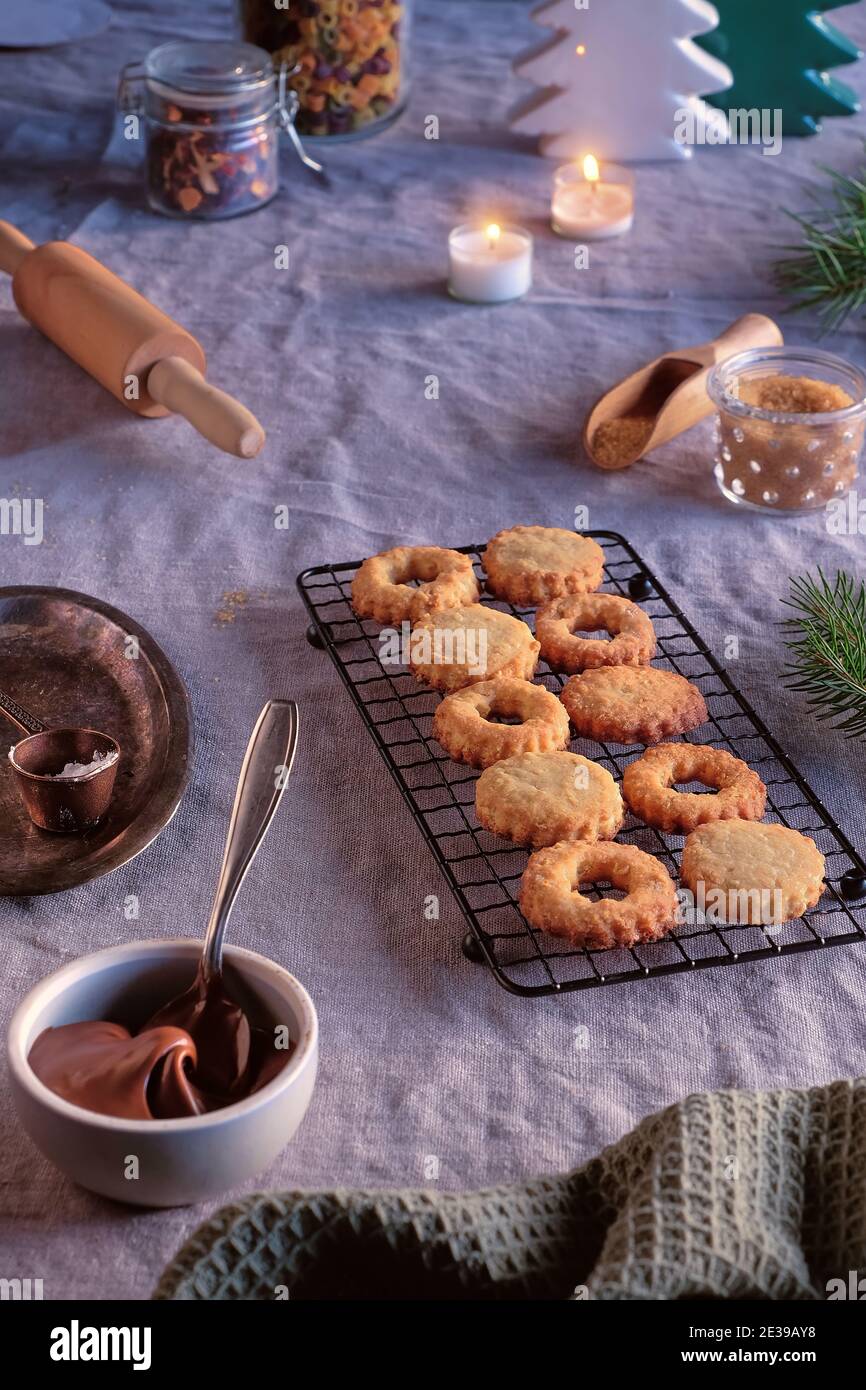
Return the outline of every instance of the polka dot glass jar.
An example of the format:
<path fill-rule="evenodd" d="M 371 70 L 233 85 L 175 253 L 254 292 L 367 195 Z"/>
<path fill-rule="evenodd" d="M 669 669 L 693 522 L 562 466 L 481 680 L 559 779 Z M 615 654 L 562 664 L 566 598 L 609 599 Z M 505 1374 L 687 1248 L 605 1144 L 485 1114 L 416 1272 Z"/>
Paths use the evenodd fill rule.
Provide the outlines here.
<path fill-rule="evenodd" d="M 707 390 L 719 413 L 715 476 L 725 497 L 736 505 L 763 511 L 788 513 L 811 511 L 847 494 L 857 477 L 866 426 L 866 376 L 861 369 L 836 356 L 819 351 L 782 347 L 738 353 L 712 369 Z"/>

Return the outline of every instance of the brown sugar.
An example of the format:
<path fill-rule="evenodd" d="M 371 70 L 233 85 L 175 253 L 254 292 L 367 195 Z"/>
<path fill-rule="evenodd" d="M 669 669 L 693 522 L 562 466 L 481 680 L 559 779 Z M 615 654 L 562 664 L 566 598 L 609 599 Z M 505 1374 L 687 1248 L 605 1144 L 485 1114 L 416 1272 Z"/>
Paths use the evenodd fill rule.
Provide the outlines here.
<path fill-rule="evenodd" d="M 856 477 L 864 432 L 863 418 L 840 421 L 798 420 L 783 417 L 828 415 L 854 405 L 852 397 L 838 385 L 806 377 L 771 374 L 750 379 L 740 377 L 729 394 L 740 403 L 773 415 L 768 419 L 720 410 L 719 448 L 715 475 L 731 500 L 781 511 L 809 510 L 826 504 L 832 498 L 846 494 Z"/>
<path fill-rule="evenodd" d="M 806 377 L 796 377 L 778 374 L 761 377 L 749 381 L 741 380 L 738 384 L 738 398 L 745 403 L 762 409 L 784 414 L 813 414 L 830 412 L 844 409 L 854 404 L 853 398 L 838 385 Z"/>
<path fill-rule="evenodd" d="M 650 437 L 653 427 L 653 417 L 637 416 L 627 416 L 610 420 L 598 426 L 592 437 L 591 448 L 594 458 L 601 466 L 608 467 L 623 466 L 638 459 Z"/>

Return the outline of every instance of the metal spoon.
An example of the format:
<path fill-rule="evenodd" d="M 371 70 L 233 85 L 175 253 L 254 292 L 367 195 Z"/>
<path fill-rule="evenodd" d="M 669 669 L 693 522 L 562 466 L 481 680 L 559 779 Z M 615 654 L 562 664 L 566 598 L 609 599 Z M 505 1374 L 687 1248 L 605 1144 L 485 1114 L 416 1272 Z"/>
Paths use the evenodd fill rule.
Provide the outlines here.
<path fill-rule="evenodd" d="M 9 752 L 9 759 L 19 791 L 30 818 L 37 827 L 56 833 L 74 833 L 93 828 L 106 813 L 112 796 L 121 750 L 119 744 L 107 734 L 90 728 L 74 727 L 50 729 L 7 694 L 0 690 L 0 712 L 28 736 L 17 742 Z M 97 753 L 101 757 L 114 753 L 112 762 L 101 764 L 74 777 L 63 778 L 58 775 L 68 763 L 90 764 Z"/>
<path fill-rule="evenodd" d="M 222 865 L 199 967 L 192 985 L 160 1009 L 148 1022 L 147 1028 L 169 1025 L 188 1031 L 197 1048 L 196 1084 L 225 1094 L 242 1093 L 250 1057 L 251 1021 L 235 994 L 226 989 L 222 976 L 222 952 L 225 933 L 236 895 L 264 837 L 285 789 L 297 746 L 299 716 L 296 702 L 275 700 L 264 706 L 250 739 L 240 773 Z"/>
<path fill-rule="evenodd" d="M 202 954 L 202 973 L 206 982 L 221 974 L 224 935 L 237 893 L 258 850 L 282 797 L 296 753 L 299 724 L 298 706 L 295 701 L 271 700 L 262 709 L 250 738 L 241 769 L 221 869 Z"/>

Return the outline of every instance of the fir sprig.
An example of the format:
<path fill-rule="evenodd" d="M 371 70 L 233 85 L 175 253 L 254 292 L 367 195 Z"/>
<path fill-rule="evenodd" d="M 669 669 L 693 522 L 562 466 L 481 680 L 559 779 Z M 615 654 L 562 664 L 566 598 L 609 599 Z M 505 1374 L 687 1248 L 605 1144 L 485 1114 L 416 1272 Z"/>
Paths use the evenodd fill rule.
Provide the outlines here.
<path fill-rule="evenodd" d="M 838 572 L 832 584 L 819 567 L 816 579 L 809 574 L 791 579 L 790 598 L 782 601 L 797 614 L 781 624 L 788 632 L 785 642 L 793 657 L 783 672 L 783 679 L 789 687 L 807 694 L 809 704 L 819 720 L 829 721 L 848 738 L 866 738 L 866 585 L 844 571 Z"/>
<path fill-rule="evenodd" d="M 816 309 L 826 330 L 838 328 L 848 316 L 866 307 L 866 183 L 864 179 L 847 176 L 831 169 L 825 169 L 831 180 L 834 201 L 829 208 L 819 210 L 811 217 L 793 213 L 787 213 L 800 227 L 804 236 L 801 244 L 782 247 L 791 255 L 776 262 L 775 276 L 778 287 L 793 300 L 792 307 L 799 310 Z"/>

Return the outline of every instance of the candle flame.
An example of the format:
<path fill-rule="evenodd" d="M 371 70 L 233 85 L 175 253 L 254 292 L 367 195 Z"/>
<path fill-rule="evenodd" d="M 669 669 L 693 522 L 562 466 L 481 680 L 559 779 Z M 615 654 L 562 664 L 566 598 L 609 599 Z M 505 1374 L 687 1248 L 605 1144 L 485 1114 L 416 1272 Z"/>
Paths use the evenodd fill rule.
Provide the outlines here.
<path fill-rule="evenodd" d="M 486 233 L 489 247 L 492 251 L 496 246 L 501 236 L 501 228 L 498 224 L 492 223 L 486 227 Z"/>
<path fill-rule="evenodd" d="M 596 183 L 600 177 L 600 171 L 597 159 L 592 155 L 588 155 L 584 158 L 583 165 L 583 171 L 585 179 L 592 183 Z"/>
<path fill-rule="evenodd" d="M 576 52 L 577 56 L 584 56 L 586 53 L 586 47 L 583 43 L 576 46 Z"/>

